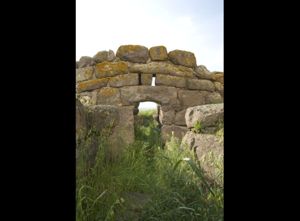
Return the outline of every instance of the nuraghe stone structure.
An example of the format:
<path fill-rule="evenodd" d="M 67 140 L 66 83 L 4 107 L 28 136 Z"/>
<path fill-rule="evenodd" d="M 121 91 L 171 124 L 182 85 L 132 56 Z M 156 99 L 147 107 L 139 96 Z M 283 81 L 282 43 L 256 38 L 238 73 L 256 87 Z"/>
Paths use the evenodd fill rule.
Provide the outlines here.
<path fill-rule="evenodd" d="M 187 128 L 185 120 L 185 113 L 187 108 L 200 105 L 223 102 L 223 73 L 219 72 L 210 72 L 202 65 L 198 66 L 194 54 L 188 51 L 178 50 L 168 52 L 165 46 L 157 46 L 149 48 L 138 45 L 123 45 L 118 48 L 115 56 L 114 51 L 100 51 L 93 57 L 83 57 L 77 62 L 76 77 L 76 85 L 77 97 L 85 107 L 90 107 L 102 105 L 107 108 L 108 104 L 119 112 L 118 122 L 120 130 L 119 138 L 125 139 L 124 143 L 131 143 L 134 139 L 134 115 L 138 113 L 138 108 L 139 102 L 150 101 L 157 102 L 159 109 L 159 120 L 161 124 L 162 137 L 165 141 L 173 131 L 175 136 L 181 138 L 187 132 Z M 151 86 L 152 78 L 155 78 L 155 86 Z"/>

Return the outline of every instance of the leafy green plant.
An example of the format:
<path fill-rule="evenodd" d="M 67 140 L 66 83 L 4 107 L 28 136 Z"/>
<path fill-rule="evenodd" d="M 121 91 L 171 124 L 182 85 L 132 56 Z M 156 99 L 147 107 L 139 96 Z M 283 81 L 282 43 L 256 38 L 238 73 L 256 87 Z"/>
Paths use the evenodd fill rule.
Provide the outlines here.
<path fill-rule="evenodd" d="M 202 127 L 200 121 L 197 121 L 194 126 L 193 131 L 193 132 L 197 133 L 201 133 L 202 131 Z"/>

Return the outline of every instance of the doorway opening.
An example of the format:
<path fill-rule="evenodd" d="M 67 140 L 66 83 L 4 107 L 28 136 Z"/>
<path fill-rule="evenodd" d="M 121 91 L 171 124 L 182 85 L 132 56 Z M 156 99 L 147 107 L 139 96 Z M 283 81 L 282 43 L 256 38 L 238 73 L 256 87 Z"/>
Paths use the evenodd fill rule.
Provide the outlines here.
<path fill-rule="evenodd" d="M 156 148 L 162 144 L 161 139 L 161 129 L 160 131 L 161 126 L 159 120 L 159 113 L 160 105 L 154 102 L 148 101 L 144 101 L 146 102 L 141 102 L 136 106 L 138 106 L 138 110 L 135 116 L 134 115 L 135 135 L 135 140 L 140 143 L 140 145 L 147 149 L 151 150 L 152 148 Z"/>

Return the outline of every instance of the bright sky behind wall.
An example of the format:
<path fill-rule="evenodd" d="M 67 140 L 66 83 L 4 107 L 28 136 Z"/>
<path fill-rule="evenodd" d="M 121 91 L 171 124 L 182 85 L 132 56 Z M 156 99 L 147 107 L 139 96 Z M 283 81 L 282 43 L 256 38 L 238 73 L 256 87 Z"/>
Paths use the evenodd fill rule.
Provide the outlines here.
<path fill-rule="evenodd" d="M 143 45 L 149 48 L 153 46 L 162 45 L 166 46 L 168 51 L 178 49 L 190 51 L 195 54 L 197 61 L 197 65 L 205 65 L 211 71 L 223 71 L 223 0 L 76 0 L 76 60 L 79 60 L 81 56 L 93 56 L 99 51 L 112 49 L 115 53 L 119 46 L 126 44 L 136 44 Z"/>

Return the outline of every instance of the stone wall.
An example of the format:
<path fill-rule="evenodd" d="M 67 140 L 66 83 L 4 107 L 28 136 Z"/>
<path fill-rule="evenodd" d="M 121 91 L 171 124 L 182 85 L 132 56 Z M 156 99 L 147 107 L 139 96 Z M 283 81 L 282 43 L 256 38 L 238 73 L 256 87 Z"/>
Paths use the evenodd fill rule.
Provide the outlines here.
<path fill-rule="evenodd" d="M 180 138 L 187 132 L 185 117 L 186 108 L 193 106 L 223 102 L 223 86 L 224 84 L 223 73 L 219 72 L 209 72 L 203 65 L 197 66 L 197 62 L 193 53 L 181 50 L 175 50 L 168 52 L 165 46 L 157 46 L 149 48 L 138 45 L 121 45 L 115 54 L 112 50 L 99 52 L 93 57 L 83 57 L 77 62 L 76 77 L 76 86 L 77 96 L 82 103 L 89 106 L 100 105 L 113 105 L 119 107 L 133 107 L 132 115 L 137 114 L 137 109 L 139 102 L 152 101 L 159 104 L 159 120 L 162 125 L 162 137 L 166 140 L 173 130 L 175 135 Z M 155 86 L 151 86 L 152 78 L 155 77 Z"/>

